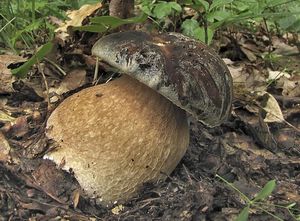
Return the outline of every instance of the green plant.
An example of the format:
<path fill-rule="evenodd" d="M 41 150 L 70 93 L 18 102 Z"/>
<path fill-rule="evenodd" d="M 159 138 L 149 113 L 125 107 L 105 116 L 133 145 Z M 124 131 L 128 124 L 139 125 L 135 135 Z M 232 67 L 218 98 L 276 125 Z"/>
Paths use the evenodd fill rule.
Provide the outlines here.
<path fill-rule="evenodd" d="M 30 69 L 34 64 L 38 63 L 51 51 L 53 47 L 53 43 L 49 42 L 40 47 L 40 48 L 29 60 L 19 67 L 15 69 L 12 69 L 12 74 L 18 77 L 23 78 L 26 76 Z"/>
<path fill-rule="evenodd" d="M 34 44 L 42 44 L 53 38 L 55 26 L 50 21 L 50 17 L 54 17 L 63 20 L 67 19 L 65 11 L 69 9 L 79 9 L 82 5 L 95 3 L 102 0 L 32 0 L 28 1 L 24 0 L 0 0 L 0 43 L 13 50 L 26 48 L 31 49 Z"/>
<path fill-rule="evenodd" d="M 40 44 L 44 43 L 48 41 L 53 38 L 55 28 L 50 22 L 49 16 L 54 16 L 60 19 L 66 19 L 65 10 L 70 8 L 70 5 L 63 1 L 57 0 L 59 1 L 41 0 L 38 1 L 34 0 L 29 1 L 23 0 L 14 0 L 10 1 L 9 0 L 5 1 L 1 1 L 0 14 L 0 43 L 4 44 L 7 47 L 9 47 L 13 50 L 26 48 L 31 49 L 34 44 Z"/>
<path fill-rule="evenodd" d="M 213 37 L 215 32 L 219 29 L 233 24 L 238 25 L 257 24 L 261 22 L 270 21 L 275 27 L 279 27 L 284 31 L 300 32 L 300 7 L 295 0 L 215 0 L 211 1 L 205 0 L 158 1 L 148 0 L 140 0 L 141 9 L 147 14 L 156 20 L 157 24 L 161 24 L 163 22 L 167 22 L 171 23 L 176 27 L 178 19 L 174 19 L 175 15 L 183 14 L 184 19 L 181 23 L 181 29 L 183 33 L 209 44 Z M 185 16 L 183 8 L 189 8 L 193 11 L 192 15 Z M 281 10 L 283 6 L 285 10 Z"/>
<path fill-rule="evenodd" d="M 248 23 L 257 24 L 263 23 L 268 30 L 270 27 L 276 30 L 296 32 L 300 32 L 300 7 L 296 0 L 252 0 L 248 1 L 244 0 L 236 0 L 230 5 L 230 9 L 234 14 L 222 21 L 220 21 L 213 25 L 215 27 L 225 26 L 229 24 L 239 24 L 244 25 Z"/>
<path fill-rule="evenodd" d="M 299 221 L 300 219 L 300 215 L 299 210 L 294 209 L 295 204 L 297 203 L 292 203 L 288 205 L 277 205 L 266 202 L 267 198 L 271 195 L 274 190 L 276 186 L 276 184 L 275 180 L 272 180 L 266 183 L 264 187 L 259 191 L 253 199 L 251 199 L 248 197 L 232 184 L 222 177 L 218 175 L 215 176 L 224 182 L 231 188 L 237 192 L 245 202 L 246 206 L 242 209 L 235 221 L 247 221 L 249 216 L 249 211 L 253 208 L 260 210 L 268 214 L 274 218 L 275 219 L 281 221 L 283 221 L 283 219 L 268 211 L 267 207 L 275 207 L 280 208 L 287 209 L 293 220 Z M 298 215 L 295 214 L 297 211 Z"/>
<path fill-rule="evenodd" d="M 90 21 L 91 24 L 83 26 L 75 27 L 72 29 L 75 30 L 86 31 L 100 33 L 106 32 L 106 31 L 114 29 L 122 25 L 145 22 L 144 21 L 148 18 L 146 14 L 142 14 L 139 16 L 125 19 L 121 19 L 116 17 L 110 16 L 99 16 L 91 18 Z"/>
<path fill-rule="evenodd" d="M 225 7 L 228 4 L 232 3 L 234 0 L 214 0 L 211 4 L 207 1 L 203 0 L 186 0 L 185 3 L 186 5 L 196 11 L 197 13 L 193 18 L 187 19 L 183 22 L 181 27 L 184 33 L 208 44 L 210 43 L 213 37 L 216 27 L 212 27 L 214 23 L 222 21 L 232 16 L 232 12 Z"/>
<path fill-rule="evenodd" d="M 182 11 L 182 9 L 181 5 L 174 1 L 169 2 L 165 1 L 157 1 L 146 0 L 142 1 L 142 7 L 141 9 L 147 14 L 151 16 L 160 20 L 171 15 L 177 14 Z"/>

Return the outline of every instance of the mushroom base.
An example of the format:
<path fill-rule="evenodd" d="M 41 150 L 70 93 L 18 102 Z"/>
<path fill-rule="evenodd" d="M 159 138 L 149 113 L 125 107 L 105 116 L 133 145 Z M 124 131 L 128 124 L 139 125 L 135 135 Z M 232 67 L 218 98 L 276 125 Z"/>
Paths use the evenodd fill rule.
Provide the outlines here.
<path fill-rule="evenodd" d="M 185 112 L 156 92 L 128 76 L 122 77 L 108 83 L 85 89 L 69 97 L 58 106 L 48 119 L 46 133 L 48 137 L 56 142 L 57 148 L 46 155 L 58 164 L 65 160 L 64 168 L 73 170 L 76 178 L 86 193 L 91 197 L 100 197 L 103 203 L 107 204 L 119 200 L 125 200 L 133 196 L 144 182 L 162 180 L 173 171 L 185 153 L 189 142 L 189 129 Z"/>

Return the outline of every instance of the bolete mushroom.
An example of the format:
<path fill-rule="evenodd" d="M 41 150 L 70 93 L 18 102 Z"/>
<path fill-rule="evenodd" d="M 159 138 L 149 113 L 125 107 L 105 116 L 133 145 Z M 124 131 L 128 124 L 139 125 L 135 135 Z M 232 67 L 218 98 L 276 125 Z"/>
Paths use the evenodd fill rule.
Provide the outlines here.
<path fill-rule="evenodd" d="M 64 159 L 66 169 L 71 167 L 80 184 L 89 196 L 101 198 L 105 204 L 117 200 L 125 200 L 134 195 L 144 182 L 165 179 L 174 169 L 184 155 L 189 144 L 189 130 L 186 113 L 187 112 L 206 125 L 211 126 L 216 126 L 222 123 L 228 116 L 231 110 L 232 94 L 232 81 L 229 71 L 219 56 L 202 43 L 177 33 L 156 34 L 152 35 L 143 32 L 130 31 L 107 35 L 96 42 L 92 50 L 92 54 L 98 57 L 104 62 L 119 70 L 123 75 L 119 78 L 107 83 L 85 89 L 65 99 L 54 111 L 49 118 L 47 124 L 47 136 L 57 142 L 58 147 L 47 155 L 58 164 Z"/>

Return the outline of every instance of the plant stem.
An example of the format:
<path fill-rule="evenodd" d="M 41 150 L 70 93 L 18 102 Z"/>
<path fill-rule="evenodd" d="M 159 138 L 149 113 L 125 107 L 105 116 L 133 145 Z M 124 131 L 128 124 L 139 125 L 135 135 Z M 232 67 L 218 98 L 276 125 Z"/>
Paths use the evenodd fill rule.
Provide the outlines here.
<path fill-rule="evenodd" d="M 35 16 L 35 0 L 32 0 L 32 22 L 34 23 L 36 19 Z"/>
<path fill-rule="evenodd" d="M 251 204 L 251 200 L 243 193 L 232 184 L 230 183 L 225 179 L 217 174 L 216 173 L 216 177 L 218 177 L 220 179 L 233 189 L 238 192 L 247 203 L 247 204 Z"/>

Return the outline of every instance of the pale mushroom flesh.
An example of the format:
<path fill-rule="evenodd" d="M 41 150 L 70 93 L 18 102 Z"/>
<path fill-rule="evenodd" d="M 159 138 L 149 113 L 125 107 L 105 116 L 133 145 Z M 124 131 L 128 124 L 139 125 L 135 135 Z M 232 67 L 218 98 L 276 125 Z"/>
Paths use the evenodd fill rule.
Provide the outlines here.
<path fill-rule="evenodd" d="M 119 200 L 125 200 L 134 195 L 143 183 L 166 178 L 174 169 L 185 153 L 189 142 L 189 130 L 185 112 L 176 106 L 152 89 L 125 75 L 108 83 L 85 89 L 65 99 L 53 112 L 47 122 L 47 136 L 56 142 L 57 148 L 46 156 L 55 161 L 58 165 L 64 160 L 65 169 L 72 169 L 76 178 L 88 196 L 97 197 L 106 204 Z"/>

